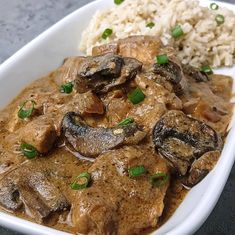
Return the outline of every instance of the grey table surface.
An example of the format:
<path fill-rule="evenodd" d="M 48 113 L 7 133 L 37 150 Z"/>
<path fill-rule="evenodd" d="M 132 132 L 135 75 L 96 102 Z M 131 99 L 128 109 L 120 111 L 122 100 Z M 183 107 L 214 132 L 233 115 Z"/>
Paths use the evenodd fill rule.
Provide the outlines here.
<path fill-rule="evenodd" d="M 41 1 L 33 0 L 0 0 L 0 63 L 9 57 L 15 52 L 50 26 L 71 12 L 93 0 L 39 0 Z M 215 208 L 203 226 L 197 231 L 195 235 L 235 235 L 235 166 L 234 166 L 230 175 L 229 179 L 219 200 Z M 0 227 L 0 235 L 21 235 L 19 233 Z M 235 3 L 235 0 L 228 0 L 225 2 Z"/>

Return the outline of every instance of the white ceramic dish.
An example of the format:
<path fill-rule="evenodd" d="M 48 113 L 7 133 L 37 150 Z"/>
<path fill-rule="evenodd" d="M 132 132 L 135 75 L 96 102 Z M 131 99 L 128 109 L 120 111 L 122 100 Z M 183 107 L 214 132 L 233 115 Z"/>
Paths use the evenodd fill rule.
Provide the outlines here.
<path fill-rule="evenodd" d="M 0 66 L 0 109 L 6 105 L 30 82 L 48 73 L 59 66 L 65 57 L 79 54 L 78 48 L 78 44 L 82 30 L 86 27 L 91 17 L 97 9 L 106 7 L 112 4 L 112 0 L 97 0 L 71 14 L 43 33 L 15 54 Z M 216 204 L 226 182 L 234 162 L 235 148 L 234 142 L 235 134 L 235 126 L 233 126 L 228 136 L 220 159 L 214 170 L 199 184 L 190 191 L 183 202 L 171 218 L 159 229 L 152 234 L 156 235 L 182 235 L 193 234 L 202 224 L 206 219 Z M 66 233 L 43 226 L 24 220 L 15 217 L 5 213 L 0 213 L 0 225 L 26 234 L 43 235 L 61 235 Z M 219 72 L 230 75 L 235 79 L 235 67 L 228 69 L 221 69 Z M 235 5 L 220 3 L 225 6 L 235 11 Z M 210 3 L 204 0 L 201 5 L 207 5 Z"/>

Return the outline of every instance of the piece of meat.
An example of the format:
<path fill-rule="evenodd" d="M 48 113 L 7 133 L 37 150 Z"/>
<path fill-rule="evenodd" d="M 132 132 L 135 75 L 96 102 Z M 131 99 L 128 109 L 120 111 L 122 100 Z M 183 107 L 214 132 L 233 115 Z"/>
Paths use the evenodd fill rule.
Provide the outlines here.
<path fill-rule="evenodd" d="M 179 174 L 179 175 L 184 176 L 189 172 L 192 164 L 196 159 L 205 158 L 207 153 L 212 151 L 216 151 L 220 152 L 222 149 L 222 140 L 219 134 L 214 131 L 211 127 L 202 122 L 187 116 L 183 112 L 179 111 L 168 111 L 157 123 L 153 131 L 153 142 L 157 151 L 165 158 L 170 162 Z M 198 182 L 195 179 L 194 182 Z"/>
<path fill-rule="evenodd" d="M 155 58 L 158 53 L 160 48 L 162 45 L 160 41 L 157 37 L 147 36 L 130 36 L 130 37 L 123 39 L 118 40 L 118 41 L 96 47 L 94 47 L 92 51 L 92 55 L 99 55 L 104 53 L 111 52 L 126 57 L 131 57 L 136 59 L 140 61 L 145 64 L 151 64 L 154 62 Z"/>
<path fill-rule="evenodd" d="M 108 127 L 112 127 L 118 125 L 118 123 L 119 123 L 126 118 L 127 118 L 128 113 L 132 107 L 132 104 L 129 102 L 127 102 L 127 96 L 125 91 L 121 90 L 114 90 L 110 92 L 102 99 L 106 108 L 106 114 L 101 121 L 100 126 Z"/>
<path fill-rule="evenodd" d="M 35 147 L 39 153 L 47 153 L 52 147 L 57 137 L 56 131 L 54 126 L 50 119 L 49 119 L 45 116 L 40 116 L 27 124 L 26 126 L 20 129 L 19 130 L 19 137 L 21 141 L 31 145 Z"/>
<path fill-rule="evenodd" d="M 77 112 L 82 116 L 86 116 L 92 114 L 97 114 L 101 115 L 105 112 L 103 103 L 97 95 L 90 91 L 88 91 L 88 92 L 80 94 L 78 93 L 74 95 L 69 99 L 67 103 L 64 104 L 64 107 L 61 107 L 64 115 L 66 112 L 70 112 L 72 111 Z"/>
<path fill-rule="evenodd" d="M 69 208 L 70 206 L 64 195 L 62 195 L 60 191 L 46 176 L 42 169 L 38 168 L 39 167 L 33 164 L 24 164 L 15 170 L 10 172 L 4 177 L 0 181 L 0 204 L 5 208 L 12 211 L 16 211 L 20 209 L 25 211 L 26 214 L 33 218 L 38 222 L 41 222 L 53 213 L 65 210 Z"/>
<path fill-rule="evenodd" d="M 62 122 L 62 132 L 67 141 L 72 145 L 74 149 L 82 155 L 88 157 L 95 157 L 103 152 L 114 148 L 124 144 L 137 144 L 145 137 L 146 133 L 142 131 L 140 127 L 135 123 L 124 126 L 119 126 L 111 128 L 94 128 L 90 126 L 83 120 L 81 116 L 73 112 L 70 112 L 65 115 Z"/>
<path fill-rule="evenodd" d="M 92 50 L 92 55 L 95 56 L 103 54 L 110 53 L 118 54 L 119 45 L 119 41 L 116 41 L 112 42 L 98 46 L 93 47 Z"/>
<path fill-rule="evenodd" d="M 54 72 L 55 80 L 58 85 L 64 84 L 65 83 L 72 82 L 77 79 L 78 73 L 78 69 L 79 69 L 81 64 L 84 60 L 85 57 L 80 56 L 78 57 L 70 57 L 65 59 L 63 65 L 58 69 Z"/>
<path fill-rule="evenodd" d="M 140 103 L 136 105 L 132 105 L 132 107 L 128 113 L 126 117 L 133 117 L 137 123 L 141 124 L 146 132 L 150 132 L 156 123 L 167 110 L 168 109 L 177 109 L 177 110 L 182 108 L 182 103 L 180 99 L 172 92 L 170 92 L 162 86 L 149 79 L 145 74 L 146 73 L 142 73 L 136 76 L 135 82 L 137 86 L 142 90 L 145 95 L 145 99 Z"/>
<path fill-rule="evenodd" d="M 136 76 L 137 72 L 141 70 L 142 66 L 142 63 L 135 59 L 131 58 L 123 57 L 111 53 L 93 57 L 86 57 L 79 67 L 78 73 L 79 77 L 75 81 L 75 88 L 80 94 L 89 90 L 95 91 L 97 93 L 106 93 L 114 87 L 119 86 L 132 79 Z"/>
<path fill-rule="evenodd" d="M 231 103 L 229 103 L 231 97 L 232 96 L 228 95 L 232 93 L 227 91 L 232 89 L 231 82 L 231 78 L 224 76 L 224 83 L 222 86 L 220 79 L 222 79 L 223 81 L 223 77 L 218 77 L 212 74 L 209 81 L 205 82 L 197 82 L 193 79 L 187 76 L 187 80 L 189 85 L 187 91 L 180 97 L 183 103 L 183 111 L 187 114 L 191 115 L 195 118 L 207 123 L 209 125 L 223 136 L 226 134 L 228 125 L 229 125 L 231 114 Z"/>
<path fill-rule="evenodd" d="M 220 75 L 219 75 L 214 74 L 210 76 L 210 80 L 209 83 L 210 88 L 215 95 L 223 99 L 224 101 L 229 102 L 230 102 L 231 98 L 231 94 L 233 85 L 233 81 L 231 77 L 230 76 Z"/>
<path fill-rule="evenodd" d="M 165 161 L 143 146 L 138 147 L 126 147 L 116 150 L 110 151 L 97 158 L 94 164 L 88 170 L 92 176 L 92 185 L 87 189 L 78 191 L 72 212 L 72 220 L 77 232 L 84 234 L 94 234 L 98 235 L 115 234 L 129 235 L 136 234 L 140 234 L 144 229 L 156 226 L 158 219 L 161 215 L 164 207 L 164 199 L 169 182 L 159 187 L 152 186 L 149 178 L 152 175 L 160 172 L 168 174 L 168 169 Z M 147 173 L 135 178 L 130 178 L 128 174 L 128 169 L 140 165 L 144 166 Z"/>

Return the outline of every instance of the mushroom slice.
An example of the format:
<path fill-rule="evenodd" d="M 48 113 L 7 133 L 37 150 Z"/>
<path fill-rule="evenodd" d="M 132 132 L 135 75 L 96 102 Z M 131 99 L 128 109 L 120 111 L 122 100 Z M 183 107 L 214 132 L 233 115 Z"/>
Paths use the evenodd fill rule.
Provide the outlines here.
<path fill-rule="evenodd" d="M 195 175 L 193 172 L 198 168 L 195 165 L 197 160 L 198 162 L 202 156 L 205 158 L 212 156 L 209 154 L 205 154 L 214 151 L 220 152 L 222 148 L 222 140 L 219 134 L 210 127 L 203 122 L 197 120 L 186 115 L 180 111 L 168 111 L 157 123 L 153 131 L 153 142 L 156 148 L 163 157 L 167 159 L 181 176 L 186 176 L 190 172 Z M 206 171 L 201 171 L 201 173 L 194 177 L 193 183 L 191 185 L 195 184 L 200 181 L 199 178 L 203 178 L 202 175 Z M 207 173 L 209 172 L 207 169 Z"/>
<path fill-rule="evenodd" d="M 69 203 L 62 193 L 46 175 L 46 174 L 43 170 L 36 167 L 32 164 L 23 164 L 23 165 L 10 172 L 0 180 L 0 205 L 9 210 L 16 211 L 20 209 L 24 210 L 26 214 L 33 218 L 38 222 L 42 222 L 43 220 L 47 218 L 54 213 L 65 210 L 69 209 L 70 205 Z"/>
<path fill-rule="evenodd" d="M 3 181 L 0 185 L 1 185 L 0 196 L 0 204 L 6 208 L 6 209 L 15 211 L 19 209 L 23 206 L 23 202 L 20 199 L 20 195 L 18 189 L 14 183 L 10 180 L 6 183 Z"/>
<path fill-rule="evenodd" d="M 214 167 L 218 160 L 220 156 L 220 152 L 218 151 L 212 151 L 208 152 L 203 155 L 198 159 L 194 161 L 189 172 L 188 176 L 185 180 L 185 182 L 183 179 L 183 184 L 189 187 L 191 187 L 196 184 L 200 182 Z"/>
<path fill-rule="evenodd" d="M 209 81 L 209 79 L 208 75 L 204 72 L 197 70 L 196 68 L 189 65 L 183 65 L 183 70 L 184 74 L 192 78 L 197 82 L 205 82 Z"/>
<path fill-rule="evenodd" d="M 103 152 L 114 148 L 119 146 L 123 144 L 136 144 L 142 140 L 145 137 L 146 133 L 142 131 L 140 127 L 135 123 L 124 126 L 117 127 L 111 128 L 95 128 L 88 126 L 81 116 L 73 112 L 68 112 L 64 117 L 62 123 L 62 132 L 68 142 L 72 145 L 74 149 L 82 155 L 88 157 L 95 157 Z"/>
<path fill-rule="evenodd" d="M 168 60 L 170 61 L 166 64 L 159 64 L 155 63 L 153 68 L 153 72 L 158 75 L 159 75 L 172 84 L 176 93 L 182 93 L 183 89 L 184 89 L 183 78 L 184 75 L 183 75 L 181 67 L 176 63 L 171 60 Z"/>
<path fill-rule="evenodd" d="M 85 77 L 91 77 L 96 75 L 107 76 L 114 76 L 116 77 L 120 75 L 121 70 L 123 62 L 123 60 L 121 56 L 115 55 L 111 53 L 106 54 L 98 56 L 90 57 L 86 57 L 84 61 L 81 63 L 80 68 L 78 72 L 80 76 Z"/>
<path fill-rule="evenodd" d="M 127 81 L 134 78 L 138 71 L 140 71 L 142 67 L 142 63 L 135 59 L 131 58 L 123 57 L 109 53 L 108 54 L 92 57 L 86 57 L 78 70 L 78 77 L 75 82 L 75 88 L 78 92 L 82 93 L 91 90 L 97 93 L 106 93 L 112 88 L 123 84 Z"/>

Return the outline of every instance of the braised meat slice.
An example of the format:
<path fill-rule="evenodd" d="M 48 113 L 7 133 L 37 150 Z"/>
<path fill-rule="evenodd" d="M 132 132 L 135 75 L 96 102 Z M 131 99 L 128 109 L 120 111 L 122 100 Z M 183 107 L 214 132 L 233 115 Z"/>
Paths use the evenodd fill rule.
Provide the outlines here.
<path fill-rule="evenodd" d="M 62 113 L 64 114 L 71 111 L 78 112 L 81 116 L 85 116 L 93 114 L 104 114 L 105 110 L 104 109 L 104 105 L 100 98 L 95 94 L 91 91 L 86 92 L 81 94 L 79 93 L 74 94 L 70 97 L 69 97 L 64 101 L 62 100 L 63 103 L 59 106 L 58 110 Z"/>
<path fill-rule="evenodd" d="M 136 59 L 144 63 L 145 64 L 151 64 L 154 62 L 155 58 L 158 53 L 160 48 L 162 45 L 159 39 L 155 37 L 149 36 L 130 36 L 130 37 L 123 39 L 118 40 L 118 41 L 96 47 L 93 48 L 92 53 L 94 55 L 99 55 L 104 53 L 111 52 L 126 57 L 131 57 Z"/>
<path fill-rule="evenodd" d="M 153 133 L 153 141 L 155 146 L 159 153 L 165 157 L 174 167 L 181 176 L 185 176 L 190 171 L 194 172 L 194 168 L 192 164 L 196 159 L 200 159 L 211 155 L 204 155 L 209 152 L 214 151 L 221 151 L 222 147 L 222 140 L 219 134 L 214 131 L 211 127 L 202 122 L 187 116 L 183 112 L 179 111 L 169 111 L 159 120 L 154 128 Z M 196 183 L 199 181 L 199 177 L 193 181 Z M 200 172 L 204 172 L 202 168 Z"/>
<path fill-rule="evenodd" d="M 77 232 L 84 234 L 94 234 L 98 235 L 115 234 L 129 235 L 134 234 L 139 234 L 144 229 L 156 226 L 159 217 L 161 216 L 164 206 L 163 202 L 168 185 L 168 180 L 162 186 L 153 186 L 149 178 L 156 173 L 163 173 L 168 174 L 168 169 L 164 160 L 145 147 L 126 147 L 120 149 L 107 152 L 96 159 L 95 163 L 88 170 L 92 177 L 92 183 L 91 187 L 77 192 L 76 198 L 72 212 L 72 220 Z M 131 178 L 128 173 L 128 169 L 141 165 L 145 167 L 146 173 L 137 177 Z"/>
<path fill-rule="evenodd" d="M 141 70 L 142 66 L 142 63 L 135 59 L 131 58 L 123 57 L 110 53 L 102 55 L 92 57 L 86 57 L 78 69 L 78 77 L 75 81 L 75 87 L 77 91 L 81 93 L 90 90 L 94 91 L 97 93 L 104 93 L 108 91 L 112 88 L 123 84 L 127 81 L 132 79 L 136 76 L 137 72 Z"/>
<path fill-rule="evenodd" d="M 95 157 L 103 152 L 114 148 L 119 146 L 123 144 L 136 144 L 140 142 L 144 138 L 146 134 L 142 131 L 140 127 L 134 123 L 124 126 L 109 128 L 94 128 L 90 126 L 83 120 L 81 116 L 72 112 L 65 114 L 62 124 L 62 132 L 67 141 L 72 145 L 74 149 L 84 156 L 89 157 Z"/>
<path fill-rule="evenodd" d="M 43 170 L 39 168 L 32 164 L 23 164 L 22 166 L 10 172 L 4 177 L 0 181 L 0 204 L 4 207 L 9 210 L 15 211 L 21 209 L 23 209 L 30 217 L 34 218 L 37 222 L 41 222 L 54 212 L 61 211 L 68 209 L 70 205 L 66 199 L 61 193 L 59 189 L 49 180 Z"/>
<path fill-rule="evenodd" d="M 65 83 L 71 82 L 77 79 L 78 75 L 78 69 L 83 61 L 84 61 L 85 57 L 79 56 L 81 57 L 70 57 L 65 59 L 63 64 L 62 65 L 59 69 L 55 71 L 55 80 L 58 85 L 62 85 L 60 84 Z"/>
<path fill-rule="evenodd" d="M 205 122 L 223 136 L 225 136 L 227 132 L 227 128 L 230 122 L 232 106 L 230 102 L 231 96 L 230 97 L 232 86 L 230 77 L 226 76 L 210 75 L 209 81 L 205 82 L 199 82 L 187 75 L 188 84 L 189 84 L 187 91 L 180 97 L 183 103 L 183 111 L 187 114 L 191 115 L 195 118 Z"/>
<path fill-rule="evenodd" d="M 136 76 L 135 81 L 136 85 L 142 90 L 146 97 L 142 102 L 136 105 L 132 105 L 132 107 L 126 116 L 133 117 L 137 123 L 143 125 L 145 131 L 151 133 L 153 128 L 155 125 L 157 120 L 159 120 L 165 112 L 169 109 L 173 109 L 180 110 L 182 107 L 182 103 L 180 99 L 175 95 L 175 93 L 166 89 L 162 85 L 156 84 L 154 80 L 150 79 L 145 73 L 141 73 Z"/>
<path fill-rule="evenodd" d="M 45 116 L 40 116 L 27 124 L 27 125 L 19 130 L 19 136 L 22 142 L 32 145 L 36 148 L 38 152 L 43 153 L 47 153 L 52 147 L 57 137 L 56 131 L 52 121 Z"/>

